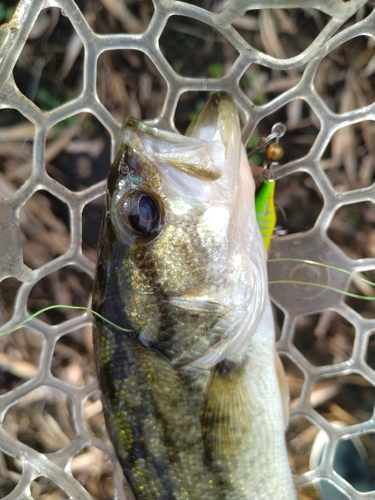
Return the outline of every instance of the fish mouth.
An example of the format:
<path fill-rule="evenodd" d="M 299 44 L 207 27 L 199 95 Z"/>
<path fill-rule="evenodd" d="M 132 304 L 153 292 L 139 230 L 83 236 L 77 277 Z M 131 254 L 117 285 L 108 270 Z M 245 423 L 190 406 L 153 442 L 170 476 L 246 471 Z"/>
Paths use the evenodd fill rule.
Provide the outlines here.
<path fill-rule="evenodd" d="M 159 163 L 165 163 L 196 178 L 210 180 L 217 180 L 226 175 L 233 177 L 233 166 L 239 165 L 238 153 L 241 142 L 241 135 L 237 109 L 233 97 L 227 92 L 222 91 L 213 95 L 200 112 L 196 119 L 189 127 L 184 136 L 148 125 L 132 117 L 128 117 L 124 120 L 123 127 L 124 132 L 123 141 L 135 150 L 147 152 L 147 156 Z"/>

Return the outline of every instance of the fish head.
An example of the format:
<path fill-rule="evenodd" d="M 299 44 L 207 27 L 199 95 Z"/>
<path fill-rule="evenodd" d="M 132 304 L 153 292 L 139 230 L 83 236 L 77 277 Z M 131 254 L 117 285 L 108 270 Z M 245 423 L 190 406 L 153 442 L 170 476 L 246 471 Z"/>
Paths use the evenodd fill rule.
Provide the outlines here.
<path fill-rule="evenodd" d="M 135 341 L 159 352 L 175 365 L 190 364 L 207 369 L 230 354 L 236 354 L 255 330 L 262 314 L 267 296 L 267 282 L 265 266 L 265 252 L 255 218 L 254 203 L 254 183 L 242 143 L 237 110 L 231 95 L 224 91 L 213 95 L 187 131 L 185 136 L 151 127 L 133 118 L 128 118 L 124 121 L 122 146 L 111 168 L 108 180 L 106 210 L 103 224 L 93 303 L 97 310 L 114 322 L 121 320 L 132 330 Z"/>

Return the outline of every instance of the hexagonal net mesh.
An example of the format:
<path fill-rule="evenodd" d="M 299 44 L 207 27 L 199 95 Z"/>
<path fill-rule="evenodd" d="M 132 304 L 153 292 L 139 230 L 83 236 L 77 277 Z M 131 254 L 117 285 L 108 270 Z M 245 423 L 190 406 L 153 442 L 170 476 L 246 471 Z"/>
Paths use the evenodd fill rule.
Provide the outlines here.
<path fill-rule="evenodd" d="M 170 0 L 127 2 L 96 1 L 79 7 L 73 0 L 20 1 L 11 21 L 0 28 L 0 105 L 1 109 L 0 166 L 0 294 L 3 331 L 16 325 L 40 308 L 55 303 L 89 306 L 91 280 L 95 266 L 95 252 L 89 242 L 97 239 L 100 210 L 109 163 L 109 148 L 113 157 L 121 141 L 121 113 L 132 114 L 172 131 L 185 125 L 210 91 L 227 90 L 233 94 L 241 114 L 244 141 L 268 134 L 273 123 L 283 120 L 288 128 L 283 142 L 287 160 L 274 172 L 278 181 L 277 202 L 285 211 L 289 234 L 273 238 L 269 266 L 270 290 L 281 327 L 277 345 L 283 359 L 292 395 L 291 418 L 287 434 L 291 464 L 300 498 L 374 499 L 375 491 L 374 351 L 375 311 L 372 302 L 344 296 L 336 290 L 346 290 L 372 298 L 371 271 L 375 270 L 374 208 L 375 110 L 374 96 L 375 12 L 366 1 L 261 1 L 200 2 L 202 7 Z M 1 339 L 0 436 L 0 497 L 10 500 L 28 498 L 126 498 L 121 470 L 105 433 L 97 384 L 92 364 L 89 314 L 60 312 L 38 318 Z M 60 21 L 71 28 L 57 79 L 66 86 L 75 63 L 81 89 L 60 100 L 53 100 L 58 83 L 30 90 L 52 58 L 47 38 L 60 29 Z M 100 35 L 94 26 L 95 7 L 97 16 L 112 14 L 119 24 L 108 23 L 108 31 Z M 34 53 L 31 78 L 26 85 L 19 78 Z M 347 475 L 344 462 L 349 456 L 358 474 Z"/>

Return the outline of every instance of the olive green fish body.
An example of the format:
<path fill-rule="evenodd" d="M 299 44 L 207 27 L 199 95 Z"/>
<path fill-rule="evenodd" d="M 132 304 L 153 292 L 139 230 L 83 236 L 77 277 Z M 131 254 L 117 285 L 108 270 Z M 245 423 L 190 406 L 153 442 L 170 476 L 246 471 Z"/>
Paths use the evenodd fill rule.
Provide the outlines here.
<path fill-rule="evenodd" d="M 285 448 L 283 410 L 275 364 L 273 320 L 268 297 L 264 247 L 256 223 L 253 203 L 254 185 L 241 141 L 238 117 L 232 97 L 225 92 L 212 97 L 184 136 L 156 129 L 131 118 L 124 121 L 124 142 L 109 174 L 106 204 L 93 295 L 93 308 L 108 319 L 130 331 L 126 334 L 96 319 L 94 338 L 97 368 L 108 429 L 122 467 L 136 498 L 147 500 L 231 500 L 296 499 Z"/>
<path fill-rule="evenodd" d="M 107 425 L 125 474 L 137 498 L 142 499 L 176 499 L 213 498 L 215 490 L 208 468 L 205 464 L 201 431 L 202 402 L 204 398 L 204 385 L 196 369 L 192 368 L 184 370 L 177 369 L 160 356 L 135 343 L 115 340 L 115 334 L 107 329 L 108 339 L 113 348 L 110 364 L 121 358 L 121 368 L 113 370 L 111 366 L 103 364 L 99 372 L 101 388 L 105 395 L 105 409 Z"/>

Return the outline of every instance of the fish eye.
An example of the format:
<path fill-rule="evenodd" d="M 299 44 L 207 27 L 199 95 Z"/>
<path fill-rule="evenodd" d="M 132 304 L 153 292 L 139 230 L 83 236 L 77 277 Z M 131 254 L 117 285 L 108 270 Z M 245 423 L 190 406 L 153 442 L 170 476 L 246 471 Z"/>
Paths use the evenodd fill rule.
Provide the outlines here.
<path fill-rule="evenodd" d="M 154 233 L 159 229 L 162 213 L 159 202 L 155 197 L 148 193 L 139 191 L 130 194 L 125 200 L 122 206 L 121 215 L 126 227 L 139 235 L 148 236 Z"/>

